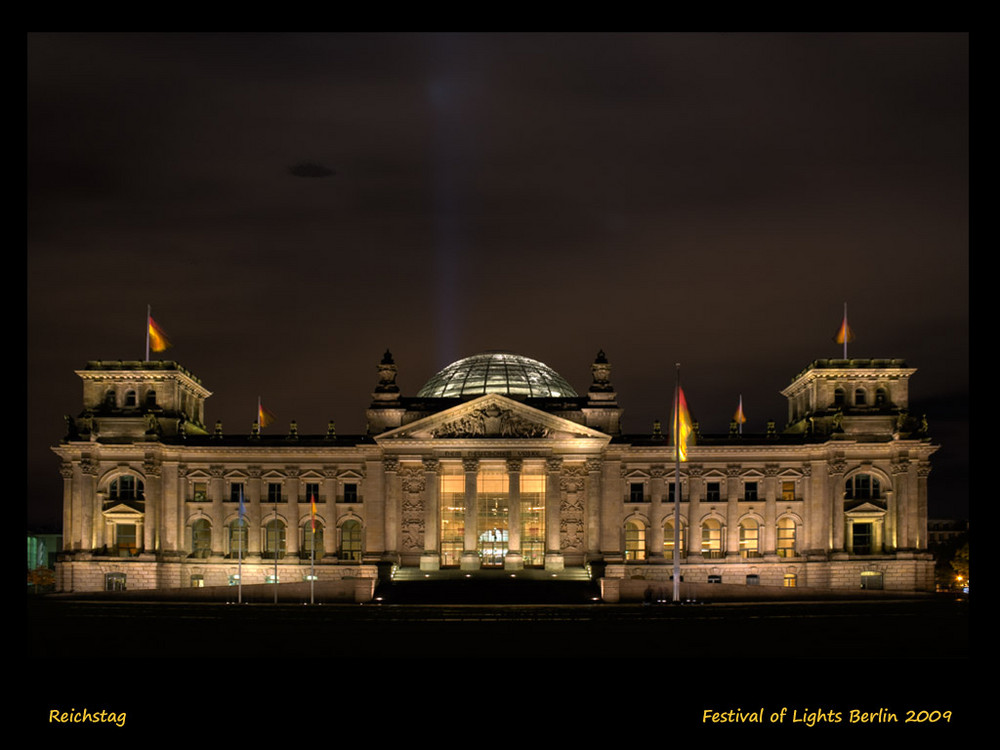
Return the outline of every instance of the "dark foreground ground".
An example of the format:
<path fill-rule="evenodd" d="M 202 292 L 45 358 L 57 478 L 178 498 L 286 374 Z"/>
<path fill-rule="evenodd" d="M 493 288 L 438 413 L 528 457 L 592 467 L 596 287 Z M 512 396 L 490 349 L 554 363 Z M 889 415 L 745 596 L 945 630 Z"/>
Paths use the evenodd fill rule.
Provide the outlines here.
<path fill-rule="evenodd" d="M 528 734 L 537 741 L 590 744 L 595 731 L 609 741 L 620 732 L 658 745 L 679 732 L 691 742 L 769 737 L 801 743 L 838 733 L 851 742 L 918 740 L 948 742 L 965 739 L 979 717 L 972 708 L 974 654 L 970 651 L 968 602 L 949 598 L 823 602 L 681 604 L 252 604 L 89 601 L 36 597 L 27 602 L 26 671 L 16 682 L 29 700 L 19 726 L 74 737 L 134 733 L 140 740 L 221 736 L 258 741 L 290 731 L 317 739 L 341 734 L 345 725 L 375 748 L 449 731 L 457 736 L 487 736 L 498 740 Z M 84 708 L 128 713 L 126 727 L 59 725 L 51 720 L 52 711 Z M 711 720 L 713 712 L 721 717 L 760 712 L 765 724 Z M 897 721 L 850 722 L 852 710 Z"/>
<path fill-rule="evenodd" d="M 36 658 L 87 658 L 108 653 L 147 658 L 232 658 L 252 653 L 267 657 L 270 648 L 282 651 L 297 644 L 318 656 L 342 658 L 580 658 L 724 658 L 728 656 L 774 658 L 779 655 L 800 658 L 949 658 L 969 655 L 968 601 L 945 598 L 914 600 L 768 603 L 636 604 L 329 604 L 319 605 L 85 601 L 32 597 L 28 602 L 28 651 Z"/>

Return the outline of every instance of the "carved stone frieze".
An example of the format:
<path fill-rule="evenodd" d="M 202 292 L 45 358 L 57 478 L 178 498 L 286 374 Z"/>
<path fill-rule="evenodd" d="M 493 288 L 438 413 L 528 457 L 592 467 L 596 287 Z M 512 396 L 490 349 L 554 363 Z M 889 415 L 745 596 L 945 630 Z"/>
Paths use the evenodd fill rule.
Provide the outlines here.
<path fill-rule="evenodd" d="M 406 495 L 401 504 L 401 542 L 402 550 L 408 552 L 414 552 L 423 550 L 425 529 L 424 522 L 424 504 L 422 498 L 417 495 Z"/>
<path fill-rule="evenodd" d="M 497 404 L 490 404 L 482 408 L 476 409 L 431 431 L 432 436 L 439 438 L 511 437 L 522 438 L 539 438 L 549 435 L 549 429 Z"/>
<path fill-rule="evenodd" d="M 412 494 L 418 494 L 424 492 L 426 481 L 423 466 L 411 465 L 403 465 L 398 471 L 401 481 L 402 488 L 404 492 Z"/>

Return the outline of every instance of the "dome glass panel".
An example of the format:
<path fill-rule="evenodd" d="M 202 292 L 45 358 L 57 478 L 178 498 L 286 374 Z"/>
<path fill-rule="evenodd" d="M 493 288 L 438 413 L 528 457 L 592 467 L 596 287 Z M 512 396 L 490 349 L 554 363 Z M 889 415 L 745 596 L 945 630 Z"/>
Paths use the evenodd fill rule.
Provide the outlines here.
<path fill-rule="evenodd" d="M 566 380 L 544 363 L 519 355 L 509 353 L 495 352 L 474 355 L 453 363 L 436 374 L 421 389 L 417 395 L 426 398 L 478 396 L 490 393 L 526 397 L 574 397 L 578 395 Z"/>

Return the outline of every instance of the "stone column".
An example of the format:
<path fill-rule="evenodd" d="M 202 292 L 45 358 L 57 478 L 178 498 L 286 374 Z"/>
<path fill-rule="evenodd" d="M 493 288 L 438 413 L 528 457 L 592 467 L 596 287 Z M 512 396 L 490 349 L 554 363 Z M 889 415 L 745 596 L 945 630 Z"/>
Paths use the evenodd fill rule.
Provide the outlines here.
<path fill-rule="evenodd" d="M 247 523 L 247 556 L 260 556 L 262 549 L 262 535 L 263 531 L 260 495 L 261 488 L 260 473 L 260 467 L 254 466 L 247 469 L 248 477 L 245 490 L 245 504 L 247 508 L 245 519 Z"/>
<path fill-rule="evenodd" d="M 585 549 L 587 557 L 597 557 L 600 553 L 601 505 L 602 490 L 601 475 L 602 461 L 598 458 L 588 458 L 585 463 L 587 474 L 587 504 L 586 513 L 587 523 Z"/>
<path fill-rule="evenodd" d="M 80 550 L 95 550 L 97 538 L 96 519 L 100 522 L 101 517 L 100 500 L 97 496 L 96 489 L 96 479 L 97 467 L 95 462 L 89 457 L 83 457 L 80 463 L 81 476 L 80 487 L 80 504 L 81 510 L 80 531 Z"/>
<path fill-rule="evenodd" d="M 423 461 L 423 468 L 425 476 L 424 535 L 424 550 L 421 556 L 419 565 L 421 570 L 438 570 L 440 566 L 440 554 L 439 550 L 440 542 L 440 463 L 438 459 L 426 457 Z"/>
<path fill-rule="evenodd" d="M 668 508 L 664 505 L 665 498 L 665 470 L 663 466 L 654 466 L 650 468 L 651 477 L 650 532 L 647 542 L 647 560 L 652 563 L 662 563 L 664 559 L 664 525 L 666 513 L 672 513 L 672 506 Z"/>
<path fill-rule="evenodd" d="M 824 489 L 824 496 L 830 498 L 830 507 L 832 511 L 830 522 L 831 526 L 831 539 L 832 551 L 836 552 L 845 550 L 845 534 L 846 528 L 844 510 L 844 486 L 843 477 L 845 469 L 845 463 L 842 459 L 828 462 L 827 469 L 826 485 Z M 847 533 L 847 539 L 852 548 L 851 534 Z"/>
<path fill-rule="evenodd" d="M 292 558 L 298 557 L 300 547 L 299 542 L 300 523 L 301 517 L 299 502 L 299 477 L 300 471 L 298 467 L 286 467 L 286 480 L 283 487 L 283 498 L 287 503 L 286 556 Z"/>
<path fill-rule="evenodd" d="M 699 519 L 701 511 L 700 506 L 705 490 L 705 482 L 703 478 L 703 467 L 699 465 L 689 465 L 688 470 L 689 481 L 687 507 L 687 526 L 680 526 L 684 531 L 684 546 L 682 559 L 690 555 L 700 555 L 701 549 L 701 531 Z M 682 517 L 685 506 L 682 502 L 681 507 Z"/>
<path fill-rule="evenodd" d="M 158 547 L 156 534 L 158 509 L 162 509 L 164 502 L 161 489 L 161 473 L 160 468 L 154 461 L 147 461 L 144 467 L 145 480 L 144 499 L 144 514 L 142 545 L 145 553 L 154 553 L 158 551 Z"/>
<path fill-rule="evenodd" d="M 779 490 L 778 473 L 779 467 L 775 464 L 767 464 L 765 468 L 764 493 L 765 503 L 763 528 L 759 530 L 759 536 L 758 540 L 759 550 L 762 555 L 776 555 L 776 511 L 777 495 Z"/>
<path fill-rule="evenodd" d="M 400 503 L 399 463 L 396 458 L 386 458 L 383 463 L 385 488 L 384 517 L 384 552 L 386 556 L 395 561 L 398 556 L 399 543 Z"/>
<path fill-rule="evenodd" d="M 175 553 L 181 549 L 179 523 L 180 507 L 183 501 L 181 495 L 184 482 L 183 478 L 186 474 L 186 467 L 172 461 L 167 461 L 160 465 L 161 482 L 150 482 L 149 485 L 157 484 L 161 487 L 159 497 L 147 498 L 147 508 L 153 508 L 155 518 L 151 519 L 159 529 L 159 536 L 157 550 L 161 555 Z"/>
<path fill-rule="evenodd" d="M 555 571 L 564 570 L 564 559 L 560 545 L 560 516 L 561 502 L 560 475 L 563 459 L 556 457 L 547 459 L 546 466 L 546 487 L 545 532 L 546 538 L 545 569 Z"/>
<path fill-rule="evenodd" d="M 907 504 L 908 513 L 913 517 L 915 532 L 907 541 L 907 546 L 926 551 L 928 544 L 927 532 L 928 522 L 928 476 L 931 470 L 931 465 L 929 461 L 921 461 L 918 465 L 916 471 L 916 500 L 910 500 Z"/>
<path fill-rule="evenodd" d="M 61 541 L 61 550 L 69 551 L 75 549 L 74 540 L 79 538 L 75 522 L 78 517 L 78 510 L 75 506 L 73 488 L 74 466 L 67 462 L 60 465 L 60 473 L 63 480 L 63 504 L 62 523 L 63 535 Z"/>
<path fill-rule="evenodd" d="M 460 560 L 460 569 L 465 570 L 478 570 L 480 566 L 480 560 L 478 552 L 478 477 L 479 463 L 478 459 L 468 459 L 463 459 L 463 466 L 465 473 L 465 486 L 464 499 L 465 505 L 463 550 Z"/>
<path fill-rule="evenodd" d="M 317 514 L 322 515 L 325 520 L 323 540 L 324 556 L 337 556 L 338 523 L 337 510 L 337 473 L 334 467 L 323 467 L 324 479 L 320 499 L 323 503 L 318 503 Z"/>
<path fill-rule="evenodd" d="M 504 562 L 504 569 L 509 570 L 523 570 L 523 557 L 521 547 L 521 516 L 520 481 L 523 464 L 522 459 L 508 459 L 506 463 L 508 474 L 508 547 Z"/>
<path fill-rule="evenodd" d="M 224 471 L 222 466 L 214 465 L 209 468 L 210 479 L 208 487 L 209 498 L 211 502 L 211 508 L 210 512 L 212 525 L 211 544 L 211 556 L 223 556 L 226 548 L 225 534 L 227 530 L 225 519 L 224 494 L 225 494 Z"/>
<path fill-rule="evenodd" d="M 726 490 L 727 494 L 726 517 L 726 528 L 722 537 L 723 557 L 739 557 L 739 501 L 742 497 L 742 484 L 740 480 L 741 466 L 733 464 L 726 467 L 727 475 Z"/>

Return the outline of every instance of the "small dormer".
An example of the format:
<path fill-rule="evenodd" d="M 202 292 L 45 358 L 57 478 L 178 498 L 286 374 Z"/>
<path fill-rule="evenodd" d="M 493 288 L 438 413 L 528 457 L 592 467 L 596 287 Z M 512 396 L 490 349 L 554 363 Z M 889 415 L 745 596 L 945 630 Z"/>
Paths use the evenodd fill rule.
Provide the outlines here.
<path fill-rule="evenodd" d="M 188 434 L 204 434 L 204 401 L 210 394 L 200 381 L 175 362 L 169 361 L 90 361 L 84 369 L 76 372 L 83 381 L 83 411 L 70 427 L 77 437 L 96 439 L 107 437 L 143 439 Z"/>
<path fill-rule="evenodd" d="M 791 384 L 780 392 L 789 400 L 789 418 L 786 431 L 826 434 L 847 433 L 889 435 L 900 431 L 909 408 L 908 379 L 917 370 L 907 367 L 901 359 L 822 359 L 815 361 L 794 378 Z"/>

